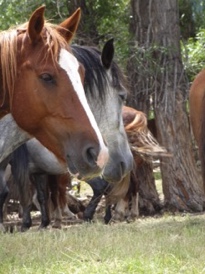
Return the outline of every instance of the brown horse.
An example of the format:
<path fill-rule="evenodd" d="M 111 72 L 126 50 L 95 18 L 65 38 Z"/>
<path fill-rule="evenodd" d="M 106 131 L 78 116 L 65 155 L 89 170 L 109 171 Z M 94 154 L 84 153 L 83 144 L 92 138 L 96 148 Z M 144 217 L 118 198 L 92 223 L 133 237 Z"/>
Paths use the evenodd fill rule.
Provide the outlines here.
<path fill-rule="evenodd" d="M 196 77 L 193 82 L 191 86 L 189 96 L 190 118 L 192 128 L 194 136 L 196 140 L 199 150 L 199 155 L 201 162 L 202 175 L 204 184 L 204 190 L 205 188 L 205 117 L 204 113 L 205 109 L 205 70 L 202 70 Z"/>
<path fill-rule="evenodd" d="M 71 174 L 81 177 L 89 177 L 95 174 L 99 174 L 106 163 L 108 159 L 108 150 L 104 143 L 100 132 L 93 115 L 88 105 L 85 95 L 82 82 L 84 77 L 84 69 L 74 56 L 68 44 L 71 40 L 77 29 L 81 13 L 79 9 L 66 20 L 59 25 L 53 25 L 44 21 L 44 12 L 45 8 L 43 6 L 34 11 L 28 22 L 14 29 L 0 33 L 0 117 L 2 117 L 7 113 L 11 113 L 18 126 L 36 138 L 58 158 L 66 172 L 68 168 Z"/>

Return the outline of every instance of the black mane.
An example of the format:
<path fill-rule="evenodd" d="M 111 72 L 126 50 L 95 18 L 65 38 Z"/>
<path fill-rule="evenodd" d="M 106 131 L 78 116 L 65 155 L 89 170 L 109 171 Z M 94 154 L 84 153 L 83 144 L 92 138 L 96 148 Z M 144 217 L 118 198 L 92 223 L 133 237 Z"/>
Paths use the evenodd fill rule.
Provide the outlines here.
<path fill-rule="evenodd" d="M 110 85 L 110 81 L 108 78 L 107 70 L 103 65 L 101 59 L 101 52 L 97 48 L 93 47 L 89 47 L 76 45 L 72 45 L 72 49 L 73 53 L 80 63 L 84 66 L 85 70 L 85 76 L 84 85 L 86 94 L 89 92 L 93 96 L 99 96 L 102 100 L 108 90 L 107 85 Z M 111 75 L 112 79 L 112 83 L 113 87 L 120 89 L 125 83 L 124 77 L 120 69 L 117 64 L 113 61 L 110 68 Z M 99 92 L 99 94 L 96 94 L 96 88 Z"/>

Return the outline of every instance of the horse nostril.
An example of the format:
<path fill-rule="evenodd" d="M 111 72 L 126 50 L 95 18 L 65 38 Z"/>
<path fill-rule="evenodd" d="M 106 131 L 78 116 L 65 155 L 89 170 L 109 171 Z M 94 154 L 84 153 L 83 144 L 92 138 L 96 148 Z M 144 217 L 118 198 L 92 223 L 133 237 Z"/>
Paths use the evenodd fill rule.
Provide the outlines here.
<path fill-rule="evenodd" d="M 120 163 L 121 172 L 122 176 L 126 173 L 126 163 L 122 161 Z"/>
<path fill-rule="evenodd" d="M 93 147 L 90 147 L 86 149 L 84 155 L 86 162 L 91 166 L 95 166 L 97 161 L 99 151 Z"/>

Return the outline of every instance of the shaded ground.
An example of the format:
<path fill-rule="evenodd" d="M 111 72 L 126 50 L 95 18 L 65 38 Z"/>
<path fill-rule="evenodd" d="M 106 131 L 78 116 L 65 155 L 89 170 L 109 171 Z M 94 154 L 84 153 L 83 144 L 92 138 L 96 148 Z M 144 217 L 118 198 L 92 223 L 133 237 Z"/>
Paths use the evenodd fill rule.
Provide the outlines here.
<path fill-rule="evenodd" d="M 20 209 L 19 202 L 17 201 L 12 201 L 12 200 L 8 203 L 7 208 L 7 213 L 4 219 L 4 225 L 7 232 L 9 232 L 20 231 L 22 220 L 20 216 L 21 214 L 19 213 Z M 72 225 L 77 225 L 83 223 L 82 216 L 82 214 L 78 214 L 77 216 L 76 214 L 76 219 L 70 219 L 66 216 L 63 216 L 62 223 L 62 227 L 65 228 Z M 35 206 L 33 206 L 33 209 L 31 214 L 32 216 L 32 227 L 31 229 L 35 230 L 39 227 L 41 220 L 41 213 L 37 210 Z M 103 197 L 97 208 L 93 221 L 102 221 L 103 223 L 103 217 L 105 210 L 105 200 Z M 88 188 L 86 191 L 84 190 L 83 194 L 81 194 L 79 198 L 85 206 L 88 204 L 91 198 L 92 191 Z M 53 219 L 52 218 L 51 223 L 48 227 L 48 230 L 52 228 Z"/>

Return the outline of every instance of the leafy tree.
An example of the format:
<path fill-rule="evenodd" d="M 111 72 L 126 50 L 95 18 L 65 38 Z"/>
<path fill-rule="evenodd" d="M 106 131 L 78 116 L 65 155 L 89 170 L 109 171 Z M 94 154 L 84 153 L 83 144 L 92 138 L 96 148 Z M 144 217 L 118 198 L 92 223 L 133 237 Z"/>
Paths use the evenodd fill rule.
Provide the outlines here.
<path fill-rule="evenodd" d="M 127 43 L 128 39 L 129 5 L 129 0 L 120 0 L 116 1 L 106 0 L 60 0 L 56 1 L 52 0 L 44 0 L 44 3 L 40 0 L 0 0 L 0 29 L 3 30 L 7 29 L 11 26 L 14 26 L 27 21 L 32 12 L 38 7 L 45 3 L 46 9 L 45 14 L 47 18 L 52 19 L 52 22 L 57 23 L 68 17 L 76 8 L 81 7 L 82 11 L 82 18 L 79 31 L 78 32 L 78 39 L 75 40 L 81 44 L 94 45 L 98 45 L 102 46 L 107 39 L 114 37 L 116 46 L 117 56 L 120 56 L 121 63 L 124 63 L 128 55 L 128 50 Z"/>
<path fill-rule="evenodd" d="M 202 29 L 197 33 L 195 38 L 189 38 L 187 42 L 181 42 L 182 55 L 184 66 L 186 72 L 190 82 L 194 79 L 197 74 L 204 68 L 205 68 L 205 49 L 204 51 L 205 43 L 205 29 Z"/>

